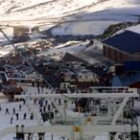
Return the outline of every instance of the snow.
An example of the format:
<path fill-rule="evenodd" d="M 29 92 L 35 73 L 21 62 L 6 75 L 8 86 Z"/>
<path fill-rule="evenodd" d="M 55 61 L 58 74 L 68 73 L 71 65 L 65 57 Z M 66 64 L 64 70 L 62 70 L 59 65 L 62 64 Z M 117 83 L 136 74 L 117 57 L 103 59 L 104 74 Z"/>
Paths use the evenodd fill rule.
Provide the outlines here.
<path fill-rule="evenodd" d="M 8 127 L 11 126 L 21 125 L 25 124 L 23 125 L 28 126 L 38 125 L 38 122 L 36 118 L 34 120 L 30 120 L 31 109 L 30 108 L 27 103 L 24 106 L 23 102 L 2 102 L 4 101 L 0 102 L 0 105 L 2 109 L 0 112 L 0 132 L 3 129 Z M 28 86 L 29 87 L 22 86 L 23 88 L 26 92 L 26 94 L 37 94 L 37 88 Z M 14 134 L 10 134 L 2 138 L 2 140 L 6 140 L 13 139 L 13 137 L 16 135 Z M 16 120 L 15 114 L 14 116 L 13 113 L 13 109 L 14 107 L 17 113 L 18 111 L 19 115 L 19 120 Z M 23 115 L 26 111 L 27 115 L 27 119 L 25 120 L 23 119 Z M 34 107 L 37 112 L 39 111 L 39 107 L 38 105 L 34 105 Z M 9 114 L 5 114 L 5 111 L 7 107 L 9 110 Z M 13 122 L 14 123 L 10 124 L 10 120 L 12 116 L 13 118 Z M 45 94 L 46 90 L 48 92 L 50 92 L 50 89 L 47 89 L 43 91 Z M 44 123 L 44 125 L 50 125 L 49 122 L 45 122 L 47 123 Z M 21 111 L 19 109 L 19 105 L 21 105 L 22 106 Z"/>
<path fill-rule="evenodd" d="M 89 34 L 99 35 L 103 33 L 108 26 L 122 22 L 136 22 L 139 20 L 140 12 L 140 0 L 109 0 L 101 3 L 97 3 L 101 0 L 23 0 L 25 1 L 19 0 L 0 0 L 0 17 L 1 21 L 7 21 L 8 24 L 11 23 L 10 20 L 16 20 L 13 23 L 19 24 L 32 25 L 38 24 L 42 22 L 42 20 L 44 24 L 52 23 L 43 27 L 45 30 L 48 26 L 55 25 L 53 22 L 58 21 L 55 23 L 60 25 L 56 26 L 51 32 L 55 35 L 70 35 L 68 34 L 77 35 L 91 35 Z M 20 120 L 18 121 L 14 119 L 14 124 L 10 124 L 10 118 L 12 115 L 11 113 L 14 106 L 17 111 L 19 106 L 20 102 L 16 103 L 0 103 L 3 109 L 0 113 L 0 131 L 5 127 L 18 124 L 24 124 L 27 126 L 34 125 L 38 124 L 37 120 L 23 120 L 23 113 L 26 112 L 31 113 L 27 105 L 23 106 L 22 111 L 18 113 L 20 113 Z M 47 55 L 57 53 L 59 54 L 68 52 L 73 53 L 78 53 L 84 50 L 87 52 L 91 50 L 93 47 L 89 48 L 85 48 L 88 42 L 83 42 L 85 43 L 81 43 L 67 47 L 58 46 L 55 48 L 42 53 L 41 55 Z M 7 45 L 7 46 L 0 48 L 0 54 L 3 56 L 14 50 L 13 46 Z M 108 134 L 102 134 L 95 137 L 95 140 L 108 140 Z M 27 89 L 28 94 L 37 94 L 37 90 L 32 88 Z M 2 140 L 7 140 L 12 139 L 15 134 L 11 134 L 2 138 Z M 67 111 L 68 115 L 77 116 L 78 114 L 71 111 Z M 9 29 L 5 30 L 9 37 L 11 38 L 12 33 Z M 4 111 L 7 106 L 9 108 L 10 114 L 5 115 L 5 111 Z M 0 35 L 0 41 L 7 41 L 1 33 Z M 17 20 L 25 20 L 28 22 L 15 22 Z M 129 29 L 132 30 L 137 31 L 139 27 Z M 59 137 L 55 137 L 55 140 L 59 140 Z M 64 24 L 58 24 L 62 22 Z M 89 61 L 94 61 L 89 59 Z M 41 19 L 40 20 L 35 19 Z M 95 51 L 97 50 L 92 50 Z"/>
<path fill-rule="evenodd" d="M 38 56 L 42 56 L 45 55 L 43 56 L 47 55 L 45 56 L 50 55 L 55 55 L 53 54 L 58 55 L 64 54 L 63 55 L 67 52 L 72 53 L 76 53 L 81 51 L 85 49 L 85 48 L 88 43 L 89 42 L 82 42 L 84 43 L 80 43 L 76 45 L 74 45 L 67 47 L 63 47 L 61 48 L 60 46 L 56 46 L 55 48 L 48 50 L 45 52 L 40 53 Z"/>
<path fill-rule="evenodd" d="M 1 119 L 0 126 L 0 131 L 5 128 L 9 126 L 16 126 L 16 124 L 21 125 L 23 124 L 27 126 L 36 125 L 37 125 L 37 121 L 35 120 L 29 120 L 29 116 L 30 114 L 29 110 L 27 106 L 23 106 L 23 103 L 21 102 L 16 102 L 14 103 L 1 103 L 2 111 L 0 111 L 0 121 Z M 12 116 L 12 111 L 14 107 L 17 110 L 15 111 L 19 110 L 19 105 L 21 104 L 22 106 L 22 110 L 17 112 L 19 113 L 19 119 L 18 122 L 13 114 Z M 1 139 L 3 140 L 7 140 L 12 139 L 10 140 L 14 139 L 12 138 L 15 137 L 15 134 L 10 134 L 5 136 Z M 27 120 L 23 120 L 23 115 L 26 111 L 27 113 Z M 13 115 L 14 121 L 13 119 L 13 124 L 10 124 L 10 119 Z M 5 109 L 8 108 L 9 110 L 9 114 L 5 114 Z"/>
<path fill-rule="evenodd" d="M 52 30 L 52 34 L 55 35 L 94 35 L 92 34 L 97 35 L 103 34 L 103 33 L 105 30 L 106 29 L 112 24 L 116 24 L 120 22 L 114 21 L 96 21 L 92 20 L 94 21 L 82 21 L 68 22 L 61 25 L 58 25 L 60 26 L 53 29 Z"/>
<path fill-rule="evenodd" d="M 108 140 L 109 138 L 109 134 L 107 133 L 103 133 L 99 135 L 94 138 L 94 140 Z"/>
<path fill-rule="evenodd" d="M 0 99 L 0 103 L 7 102 L 7 99 Z M 1 92 L 0 92 L 0 96 L 6 96 Z"/>
<path fill-rule="evenodd" d="M 140 25 L 135 25 L 137 26 L 133 26 L 126 29 L 127 30 L 140 34 Z"/>
<path fill-rule="evenodd" d="M 61 34 L 65 35 L 67 34 L 80 35 L 87 35 L 91 34 L 98 35 L 102 34 L 109 25 L 125 22 L 136 22 L 139 20 L 140 12 L 140 1 L 138 0 L 108 0 L 104 1 L 100 0 L 49 0 L 23 0 L 25 1 L 17 0 L 0 0 L 0 4 L 1 8 L 0 11 L 0 15 L 1 21 L 7 21 L 7 24 L 9 24 L 8 21 L 15 20 L 9 23 L 12 24 L 36 25 L 40 26 L 40 24 L 44 24 L 44 28 L 50 27 L 52 23 L 53 26 L 58 25 L 60 25 L 52 30 L 53 35 Z"/>
<path fill-rule="evenodd" d="M 2 19 L 8 19 L 9 21 L 9 18 L 14 19 L 19 19 L 23 20 L 25 18 L 26 20 L 29 19 L 45 17 L 50 18 L 62 17 L 76 13 L 83 12 L 89 13 L 94 12 L 118 8 L 136 8 L 136 5 L 138 9 L 138 4 L 140 4 L 139 0 L 109 0 L 104 2 L 98 3 L 101 0 L 75 0 L 56 0 L 58 1 L 52 0 L 53 1 L 47 0 L 39 0 L 41 1 L 35 0 L 26 0 L 22 1 L 18 0 L 6 0 L 4 1 L 0 0 L 2 1 L 0 5 L 1 6 L 1 10 L 0 12 L 2 16 Z M 133 12 L 128 10 L 130 14 L 131 13 Z M 25 15 L 23 16 L 21 18 L 21 15 Z M 43 12 L 42 10 L 43 8 Z"/>
<path fill-rule="evenodd" d="M 20 125 L 30 126 L 37 125 L 38 123 L 36 119 L 32 120 L 29 119 L 29 118 L 31 111 L 29 108 L 29 107 L 26 103 L 24 106 L 23 102 L 9 102 L 5 103 L 1 103 L 2 110 L 0 112 L 0 121 L 1 119 L 0 126 L 0 131 L 5 128 L 9 126 L 16 126 L 17 124 Z M 107 132 L 102 134 L 97 134 L 99 135 L 95 136 L 95 140 L 98 140 L 100 137 L 100 140 L 107 140 L 108 136 Z M 84 117 L 84 114 L 75 113 L 71 110 L 67 110 L 67 112 L 68 116 L 79 117 L 79 115 Z M 31 91 L 31 94 L 38 94 L 36 93 L 37 89 L 34 87 L 27 86 L 29 87 L 25 87 L 27 88 L 26 92 L 28 92 L 28 95 Z M 10 140 L 10 139 L 12 140 L 15 136 L 15 134 L 9 134 L 0 139 L 3 140 Z M 14 107 L 19 114 L 19 120 L 16 120 L 16 119 L 12 113 L 13 111 L 13 109 Z M 45 134 L 45 140 L 51 140 L 51 134 Z M 58 140 L 61 139 L 61 136 L 56 136 L 54 133 L 54 140 Z M 23 120 L 23 115 L 25 111 L 27 114 L 27 120 Z M 10 119 L 12 115 L 14 119 L 13 121 L 13 124 L 10 124 Z M 33 136 L 33 140 L 36 140 L 38 136 L 36 135 L 38 134 L 34 134 Z M 9 114 L 5 114 L 5 109 L 8 108 L 9 110 Z M 50 126 L 49 122 L 45 122 L 44 125 L 48 126 L 49 124 Z M 38 105 L 34 105 L 34 108 L 38 110 Z M 21 110 L 20 112 L 19 107 L 20 103 L 22 106 Z M 27 140 L 27 136 L 25 134 L 25 140 Z M 68 108 L 70 109 L 72 107 L 71 104 Z M 50 104 L 50 102 L 47 103 Z"/>
<path fill-rule="evenodd" d="M 32 125 L 36 125 L 37 123 L 37 121 L 36 120 L 32 121 L 29 121 L 29 115 L 30 113 L 28 107 L 23 105 L 23 102 L 17 102 L 13 103 L 1 103 L 2 112 L 1 110 L 0 113 L 0 120 L 2 120 L 4 121 L 1 121 L 0 126 L 0 130 L 1 130 L 6 127 L 11 126 L 15 126 L 16 124 L 23 125 L 21 124 Z M 15 116 L 13 114 L 12 116 L 12 111 L 14 107 L 17 113 L 18 111 L 19 115 L 19 120 L 16 120 Z M 28 115 L 27 116 L 27 120 L 23 120 L 23 115 L 26 111 Z M 10 119 L 13 115 L 14 119 L 13 123 L 15 124 L 10 124 Z M 8 108 L 9 110 L 9 114 L 5 114 L 5 109 Z M 22 109 L 23 110 L 19 111 L 19 107 L 20 103 L 22 105 Z"/>
<path fill-rule="evenodd" d="M 12 0 L 7 0 L 1 4 L 1 11 L 3 19 L 8 19 L 9 21 L 9 18 L 14 19 L 24 19 L 42 17 L 53 18 L 54 16 L 57 17 L 63 17 L 61 16 L 72 14 L 77 9 L 84 8 L 82 7 L 88 6 L 94 3 L 98 2 L 98 0 L 86 0 L 88 1 L 82 0 L 77 0 L 79 1 L 71 0 L 56 0 L 58 1 L 52 0 L 51 1 L 45 0 L 41 0 L 37 2 L 33 3 L 35 2 L 32 0 L 27 0 L 23 1 L 19 0 L 13 0 L 13 3 Z M 21 15 L 25 15 L 24 17 L 22 16 L 21 18 Z M 43 12 L 42 10 L 43 8 Z M 9 12 L 10 10 L 10 14 Z"/>
<path fill-rule="evenodd" d="M 65 47 L 66 46 L 71 46 L 71 44 L 77 44 L 81 42 L 79 41 L 69 41 L 63 44 L 61 44 L 55 47 L 56 49 Z"/>
<path fill-rule="evenodd" d="M 61 24 L 53 29 L 52 32 L 55 35 L 61 34 L 64 35 L 70 34 L 75 35 L 87 35 L 91 34 L 98 35 L 102 34 L 109 25 L 125 22 L 136 22 L 139 20 L 140 12 L 140 2 L 135 0 L 136 1 L 130 0 L 110 0 L 108 1 L 94 5 L 89 8 L 87 8 L 77 14 L 73 16 L 68 16 L 64 18 L 65 20 L 64 24 Z"/>
<path fill-rule="evenodd" d="M 2 57 L 12 52 L 13 50 L 14 52 L 14 50 L 13 46 L 9 45 L 5 46 L 0 48 L 0 57 Z"/>
<path fill-rule="evenodd" d="M 36 119 L 32 120 L 29 119 L 31 112 L 31 111 L 26 103 L 26 105 L 23 105 L 23 102 L 13 102 L 1 103 L 3 102 L 0 103 L 2 110 L 0 112 L 0 121 L 1 119 L 0 126 L 0 131 L 9 126 L 16 126 L 18 123 L 18 125 L 22 125 L 24 124 L 25 126 L 29 126 L 38 125 L 38 123 Z M 13 139 L 14 136 L 15 138 L 15 134 L 10 134 L 5 136 L 1 139 L 3 140 L 6 140 Z M 17 113 L 18 111 L 19 115 L 19 120 L 16 120 L 15 114 L 14 116 L 13 113 L 13 109 L 14 107 Z M 27 115 L 27 119 L 25 120 L 23 120 L 23 115 L 26 111 Z M 8 108 L 9 110 L 9 114 L 5 114 L 5 109 Z M 10 122 L 11 117 L 15 118 L 13 119 L 13 123 L 11 125 Z M 19 109 L 19 105 L 23 106 L 22 107 L 21 112 Z M 50 125 L 47 121 L 44 125 Z M 55 140 L 59 139 L 58 138 L 54 137 Z M 37 106 L 36 107 L 35 105 L 36 109 L 38 109 Z M 34 138 L 35 140 L 35 137 Z"/>

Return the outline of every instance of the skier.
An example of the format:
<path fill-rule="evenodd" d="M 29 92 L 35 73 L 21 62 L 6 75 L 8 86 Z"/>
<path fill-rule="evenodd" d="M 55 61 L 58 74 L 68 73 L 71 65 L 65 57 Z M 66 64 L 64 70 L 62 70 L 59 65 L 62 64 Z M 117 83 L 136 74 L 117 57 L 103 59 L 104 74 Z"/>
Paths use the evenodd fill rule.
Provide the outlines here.
<path fill-rule="evenodd" d="M 10 122 L 11 125 L 13 122 L 13 117 L 11 117 Z"/>
<path fill-rule="evenodd" d="M 22 107 L 20 103 L 19 107 L 19 111 L 21 111 Z"/>
<path fill-rule="evenodd" d="M 13 115 L 15 115 L 16 111 L 14 107 L 13 110 Z"/>
<path fill-rule="evenodd" d="M 31 113 L 30 118 L 30 120 L 33 120 L 34 118 L 33 113 Z"/>
<path fill-rule="evenodd" d="M 6 107 L 5 114 L 9 114 L 9 109 L 7 108 Z"/>
<path fill-rule="evenodd" d="M 23 116 L 23 118 L 25 121 L 27 116 L 26 112 L 25 112 Z"/>
<path fill-rule="evenodd" d="M 16 114 L 16 118 L 18 121 L 19 117 L 19 114 L 17 112 Z"/>

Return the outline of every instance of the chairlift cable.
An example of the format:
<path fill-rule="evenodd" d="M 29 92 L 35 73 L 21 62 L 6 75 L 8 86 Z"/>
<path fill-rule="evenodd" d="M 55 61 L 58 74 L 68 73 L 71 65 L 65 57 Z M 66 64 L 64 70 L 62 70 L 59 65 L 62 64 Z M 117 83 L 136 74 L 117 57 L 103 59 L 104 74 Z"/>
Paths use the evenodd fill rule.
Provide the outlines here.
<path fill-rule="evenodd" d="M 6 34 L 1 28 L 0 26 L 0 30 L 4 36 L 11 44 L 15 50 L 16 53 L 17 49 L 17 48 L 14 44 L 9 38 Z M 22 53 L 21 55 L 23 59 L 24 60 L 26 60 L 25 61 L 29 66 L 30 67 L 36 72 L 39 74 L 40 74 L 32 65 L 29 60 L 28 61 L 26 57 L 25 59 L 25 56 L 24 57 Z M 48 83 L 44 77 L 42 76 L 44 82 L 49 85 L 52 89 L 52 91 L 56 89 L 52 86 L 52 85 Z M 69 99 L 72 99 L 66 96 L 66 95 L 60 94 L 61 95 Z"/>

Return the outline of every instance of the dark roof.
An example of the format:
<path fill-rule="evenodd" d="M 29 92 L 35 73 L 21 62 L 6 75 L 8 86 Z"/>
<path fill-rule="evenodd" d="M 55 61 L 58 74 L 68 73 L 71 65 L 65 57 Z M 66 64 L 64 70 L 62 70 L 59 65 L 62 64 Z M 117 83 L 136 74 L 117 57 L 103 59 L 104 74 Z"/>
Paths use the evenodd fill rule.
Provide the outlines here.
<path fill-rule="evenodd" d="M 123 85 L 124 86 L 129 86 L 135 83 L 140 82 L 140 73 L 139 72 L 135 72 L 137 73 L 129 74 L 129 75 L 122 78 L 121 77 L 121 81 Z"/>
<path fill-rule="evenodd" d="M 132 72 L 140 72 L 140 61 L 127 61 L 129 62 L 124 62 L 124 65 L 125 71 Z"/>
<path fill-rule="evenodd" d="M 64 57 L 63 58 L 64 61 L 74 61 L 88 63 L 86 61 L 81 58 L 78 58 L 80 57 L 73 55 L 75 54 L 66 53 Z"/>
<path fill-rule="evenodd" d="M 110 38 L 103 41 L 103 43 L 107 44 L 108 45 L 116 48 L 120 50 L 124 51 L 128 53 L 135 53 L 140 52 L 140 34 L 129 31 L 124 31 L 126 32 L 121 33 Z"/>

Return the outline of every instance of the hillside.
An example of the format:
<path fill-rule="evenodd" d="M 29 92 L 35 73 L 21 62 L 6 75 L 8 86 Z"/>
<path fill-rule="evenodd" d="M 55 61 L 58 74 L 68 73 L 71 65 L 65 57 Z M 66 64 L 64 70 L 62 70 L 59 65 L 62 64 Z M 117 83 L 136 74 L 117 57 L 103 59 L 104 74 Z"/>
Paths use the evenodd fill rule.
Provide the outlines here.
<path fill-rule="evenodd" d="M 136 9 L 139 9 L 140 6 L 140 1 L 138 0 L 85 0 L 87 1 L 83 0 L 27 0 L 21 1 L 23 0 L 0 0 L 0 14 L 1 20 L 18 19 L 22 20 L 24 19 L 28 20 L 26 19 L 46 18 L 55 18 L 62 17 L 74 14 L 85 13 L 96 13 L 97 16 L 101 14 L 107 14 L 108 10 L 113 14 L 117 12 L 117 14 L 124 13 L 127 15 L 127 14 L 132 15 L 139 15 L 140 11 L 140 9 L 139 12 L 136 12 Z M 130 8 L 134 9 L 130 11 L 129 8 Z M 97 12 L 101 12 L 102 13 L 97 13 Z M 94 17 L 97 18 L 99 17 Z M 119 13 L 118 12 L 119 9 Z"/>
<path fill-rule="evenodd" d="M 62 0 L 23 0 L 25 1 L 19 0 L 0 0 L 0 7 L 1 7 L 0 11 L 0 15 L 2 18 L 3 19 L 24 19 L 44 18 L 46 17 L 47 18 L 61 17 L 75 13 L 77 9 L 82 9 L 100 1 L 100 0 Z"/>
<path fill-rule="evenodd" d="M 56 27 L 52 29 L 52 34 L 57 35 L 90 35 L 92 34 L 97 35 L 101 35 L 110 25 L 115 24 L 126 22 L 138 22 L 140 19 L 140 0 L 23 0 L 25 1 L 19 0 L 0 0 L 0 17 L 2 25 L 4 20 L 6 24 L 10 24 L 15 25 L 16 24 L 25 25 L 39 26 L 43 25 L 46 30 L 50 25 Z"/>
<path fill-rule="evenodd" d="M 127 22 L 138 22 L 140 19 L 140 1 L 138 0 L 109 0 L 107 1 L 101 2 L 91 6 L 88 8 L 82 9 L 82 12 L 69 16 L 65 17 L 65 22 L 62 24 L 61 24 L 52 30 L 52 33 L 55 35 L 79 35 L 89 35 L 93 34 L 96 35 L 100 35 L 111 25 Z"/>

